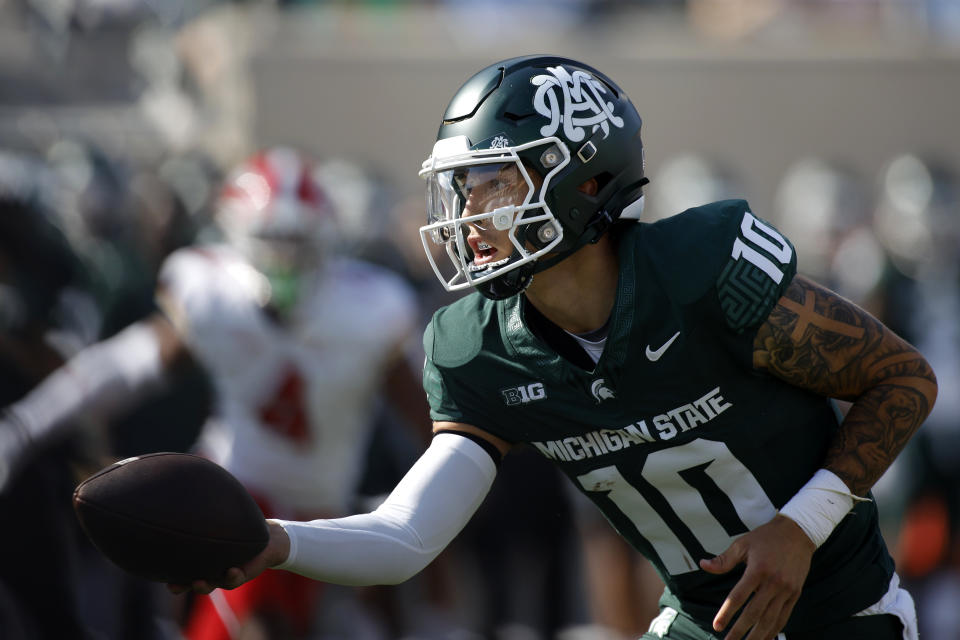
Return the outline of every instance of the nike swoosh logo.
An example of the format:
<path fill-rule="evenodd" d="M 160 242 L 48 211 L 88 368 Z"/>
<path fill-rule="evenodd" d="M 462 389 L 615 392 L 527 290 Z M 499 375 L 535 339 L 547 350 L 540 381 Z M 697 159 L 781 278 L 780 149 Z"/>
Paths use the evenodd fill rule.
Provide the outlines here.
<path fill-rule="evenodd" d="M 666 342 L 656 350 L 652 350 L 648 343 L 645 353 L 648 359 L 652 362 L 659 360 L 660 358 L 672 344 L 680 335 L 680 331 L 678 331 Z"/>

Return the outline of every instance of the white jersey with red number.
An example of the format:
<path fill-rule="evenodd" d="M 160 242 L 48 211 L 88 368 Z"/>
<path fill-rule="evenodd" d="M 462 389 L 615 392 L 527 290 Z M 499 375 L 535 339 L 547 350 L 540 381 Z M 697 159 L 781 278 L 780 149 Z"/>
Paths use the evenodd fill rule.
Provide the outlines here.
<path fill-rule="evenodd" d="M 194 356 L 209 372 L 216 390 L 217 408 L 201 434 L 200 452 L 222 465 L 254 492 L 283 507 L 320 514 L 342 513 L 361 473 L 374 408 L 385 366 L 395 358 L 414 328 L 417 318 L 415 295 L 400 277 L 373 265 L 346 259 L 331 260 L 285 324 L 271 320 L 258 303 L 263 291 L 263 278 L 227 246 L 185 248 L 169 256 L 161 272 L 162 304 Z"/>

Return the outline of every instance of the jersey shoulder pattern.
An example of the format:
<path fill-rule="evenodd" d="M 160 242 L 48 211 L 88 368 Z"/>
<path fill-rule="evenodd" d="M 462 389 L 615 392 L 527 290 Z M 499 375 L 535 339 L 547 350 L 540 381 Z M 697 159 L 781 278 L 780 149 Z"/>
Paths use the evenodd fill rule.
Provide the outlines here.
<path fill-rule="evenodd" d="M 773 225 L 754 214 L 745 200 L 725 200 L 694 208 L 646 227 L 641 254 L 647 256 L 676 301 L 682 305 L 698 299 L 714 288 L 723 322 L 731 329 L 738 333 L 757 326 L 766 318 L 796 272 L 796 254 L 791 244 Z"/>

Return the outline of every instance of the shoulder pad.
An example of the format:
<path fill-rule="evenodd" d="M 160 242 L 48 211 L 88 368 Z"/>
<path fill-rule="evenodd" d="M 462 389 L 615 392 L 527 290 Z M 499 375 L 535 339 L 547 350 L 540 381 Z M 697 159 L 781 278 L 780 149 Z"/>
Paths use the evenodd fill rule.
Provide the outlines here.
<path fill-rule="evenodd" d="M 243 261 L 231 250 L 220 245 L 186 247 L 176 251 L 166 258 L 158 274 L 157 301 L 161 309 L 178 327 L 186 328 L 185 319 L 190 318 L 192 322 L 200 318 L 215 317 L 238 304 L 249 304 L 263 296 L 264 278 Z"/>
<path fill-rule="evenodd" d="M 327 277 L 335 278 L 341 286 L 347 286 L 354 298 L 361 300 L 368 305 L 369 313 L 381 317 L 385 332 L 389 331 L 400 337 L 408 335 L 419 322 L 420 310 L 417 295 L 411 284 L 398 273 L 382 266 L 352 258 L 339 258 L 328 265 Z"/>
<path fill-rule="evenodd" d="M 167 256 L 160 268 L 158 279 L 161 286 L 170 289 L 182 290 L 199 286 L 198 281 L 206 282 L 210 278 L 210 274 L 226 270 L 235 271 L 237 265 L 244 265 L 228 248 L 217 245 L 199 245 L 180 248 Z"/>
<path fill-rule="evenodd" d="M 796 252 L 790 242 L 772 225 L 747 210 L 740 216 L 737 233 L 730 248 L 730 254 L 716 282 L 717 293 L 727 326 L 738 332 L 757 326 L 767 317 L 796 274 L 797 266 Z"/>
<path fill-rule="evenodd" d="M 727 326 L 737 331 L 753 326 L 765 318 L 796 273 L 796 254 L 790 242 L 772 225 L 750 211 L 748 203 L 743 200 L 725 200 L 697 207 L 649 226 L 644 250 L 673 296 L 680 303 L 693 303 L 715 287 Z"/>
<path fill-rule="evenodd" d="M 647 226 L 644 233 L 646 239 L 642 252 L 648 258 L 673 297 L 680 303 L 688 303 L 698 299 L 713 286 L 720 272 L 730 257 L 731 246 L 737 233 L 739 222 L 748 206 L 744 200 L 727 200 L 692 208 Z"/>
<path fill-rule="evenodd" d="M 179 327 L 184 326 L 188 307 L 192 306 L 194 300 L 203 299 L 207 290 L 217 290 L 210 282 L 210 263 L 220 260 L 216 248 L 210 247 L 189 246 L 177 250 L 166 257 L 159 270 L 156 298 L 159 308 Z"/>
<path fill-rule="evenodd" d="M 495 303 L 485 298 L 478 293 L 473 293 L 438 310 L 434 315 L 424 335 L 424 347 L 427 357 L 440 367 L 451 368 L 462 366 L 471 360 L 482 350 L 484 328 L 494 316 Z"/>

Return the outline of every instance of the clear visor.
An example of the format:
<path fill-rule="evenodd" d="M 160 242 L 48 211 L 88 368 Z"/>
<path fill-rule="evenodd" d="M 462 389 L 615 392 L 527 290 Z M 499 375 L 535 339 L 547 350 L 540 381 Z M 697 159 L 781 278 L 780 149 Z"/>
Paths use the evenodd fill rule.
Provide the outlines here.
<path fill-rule="evenodd" d="M 477 285 L 536 258 L 553 248 L 562 239 L 562 229 L 541 198 L 551 175 L 542 180 L 528 169 L 515 154 L 508 150 L 495 156 L 461 158 L 457 166 L 433 164 L 421 174 L 427 180 L 427 223 L 420 231 L 424 248 L 436 274 L 447 290 L 453 291 Z M 485 256 L 478 259 L 467 240 L 472 227 L 496 248 L 497 259 L 492 261 Z M 528 225 L 544 223 L 540 233 L 541 241 L 547 241 L 546 247 L 539 249 L 524 241 L 524 235 Z M 447 253 L 448 263 L 439 259 L 443 252 Z M 544 235 L 543 227 L 550 228 Z"/>
<path fill-rule="evenodd" d="M 438 276 L 450 290 L 476 285 L 499 275 L 505 270 L 529 261 L 536 250 L 526 245 L 521 232 L 530 224 L 553 218 L 542 210 L 542 202 L 532 202 L 537 186 L 527 170 L 520 162 L 501 162 L 463 166 L 435 172 L 428 176 L 428 224 L 422 229 L 433 243 L 446 249 L 453 271 Z M 498 260 L 480 262 L 467 241 L 472 226 L 497 249 Z"/>
<path fill-rule="evenodd" d="M 492 216 L 493 212 L 507 208 L 521 208 L 528 203 L 533 186 L 528 174 L 511 162 L 462 167 L 433 173 L 427 179 L 427 225 L 440 224 L 432 232 L 433 242 L 444 243 L 452 237 L 452 227 L 442 223 L 466 220 L 483 228 L 485 223 L 484 219 Z"/>

